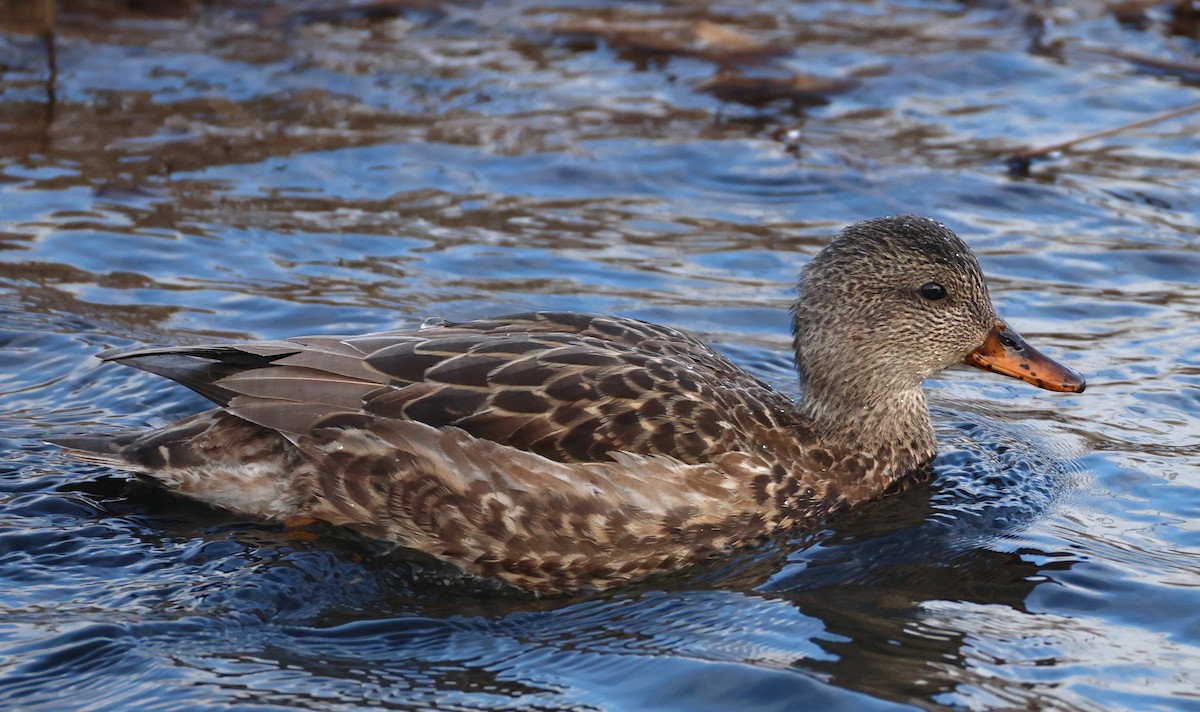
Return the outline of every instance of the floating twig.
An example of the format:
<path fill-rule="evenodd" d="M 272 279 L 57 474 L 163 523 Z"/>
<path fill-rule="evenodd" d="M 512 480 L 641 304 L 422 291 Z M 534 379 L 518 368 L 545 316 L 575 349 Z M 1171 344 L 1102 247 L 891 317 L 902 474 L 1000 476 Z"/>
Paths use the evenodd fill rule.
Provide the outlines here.
<path fill-rule="evenodd" d="M 1039 147 L 1026 147 L 1012 154 L 1008 161 L 1011 173 L 1027 174 L 1032 160 L 1068 150 L 1081 143 L 1107 137 L 1200 111 L 1200 102 L 1142 119 L 1120 126 L 1100 131 L 1055 144 Z"/>
<path fill-rule="evenodd" d="M 1175 75 L 1186 74 L 1200 76 L 1200 62 L 1192 60 L 1176 60 L 1159 58 L 1111 48 L 1086 45 L 1078 48 L 1080 51 L 1117 58 L 1135 65 L 1164 72 Z"/>

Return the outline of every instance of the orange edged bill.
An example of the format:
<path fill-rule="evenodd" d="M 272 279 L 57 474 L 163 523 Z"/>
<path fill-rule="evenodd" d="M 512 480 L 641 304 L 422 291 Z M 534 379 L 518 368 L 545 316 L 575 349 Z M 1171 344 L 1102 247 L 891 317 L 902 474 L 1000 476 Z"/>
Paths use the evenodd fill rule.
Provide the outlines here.
<path fill-rule="evenodd" d="M 1047 357 L 1025 342 L 1023 338 L 1002 321 L 996 321 L 982 345 L 963 358 L 966 364 L 982 369 L 1019 379 L 1044 389 L 1062 392 L 1083 392 L 1086 386 L 1085 379 L 1076 371 Z"/>

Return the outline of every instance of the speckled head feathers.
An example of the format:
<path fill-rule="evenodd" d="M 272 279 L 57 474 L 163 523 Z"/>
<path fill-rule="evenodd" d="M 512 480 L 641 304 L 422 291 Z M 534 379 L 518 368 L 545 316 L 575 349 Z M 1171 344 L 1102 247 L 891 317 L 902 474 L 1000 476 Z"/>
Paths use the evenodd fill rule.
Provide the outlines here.
<path fill-rule="evenodd" d="M 800 295 L 794 309 L 793 327 L 799 370 L 809 398 L 858 407 L 919 388 L 921 381 L 962 360 L 965 354 L 981 345 L 996 318 L 979 265 L 966 244 L 945 226 L 926 218 L 908 215 L 867 220 L 847 227 L 803 269 L 800 285 Z"/>

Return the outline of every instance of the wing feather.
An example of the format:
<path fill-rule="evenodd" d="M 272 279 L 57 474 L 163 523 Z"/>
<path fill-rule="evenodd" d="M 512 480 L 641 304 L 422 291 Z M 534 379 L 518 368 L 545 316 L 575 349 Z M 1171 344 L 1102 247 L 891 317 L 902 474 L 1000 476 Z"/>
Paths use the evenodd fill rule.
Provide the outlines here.
<path fill-rule="evenodd" d="M 628 319 L 586 314 L 540 312 L 351 337 L 321 336 L 241 344 L 139 349 L 104 356 L 178 381 L 225 407 L 232 414 L 296 439 L 332 422 L 355 422 L 353 416 L 419 421 L 436 427 L 455 426 L 472 435 L 565 462 L 609 461 L 615 451 L 671 455 L 691 464 L 711 460 L 714 454 L 744 447 L 739 438 L 752 422 L 770 424 L 790 411 L 786 399 L 694 338 L 676 330 Z"/>

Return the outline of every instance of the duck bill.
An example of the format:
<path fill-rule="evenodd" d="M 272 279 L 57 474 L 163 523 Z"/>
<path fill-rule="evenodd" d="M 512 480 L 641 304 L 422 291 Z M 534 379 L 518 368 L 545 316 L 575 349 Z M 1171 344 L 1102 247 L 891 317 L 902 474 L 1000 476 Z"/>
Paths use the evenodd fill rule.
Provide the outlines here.
<path fill-rule="evenodd" d="M 964 360 L 966 364 L 1024 381 L 1044 389 L 1062 392 L 1083 392 L 1086 385 L 1085 379 L 1076 371 L 1047 357 L 1025 342 L 1023 338 L 1002 321 L 997 321 L 992 328 L 981 346 L 968 354 Z"/>

